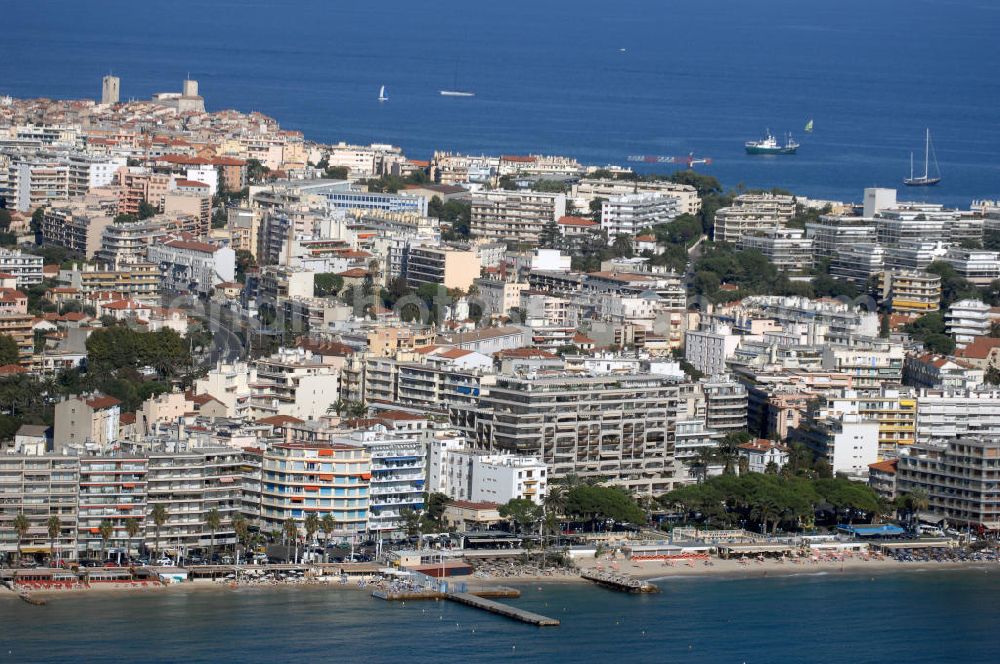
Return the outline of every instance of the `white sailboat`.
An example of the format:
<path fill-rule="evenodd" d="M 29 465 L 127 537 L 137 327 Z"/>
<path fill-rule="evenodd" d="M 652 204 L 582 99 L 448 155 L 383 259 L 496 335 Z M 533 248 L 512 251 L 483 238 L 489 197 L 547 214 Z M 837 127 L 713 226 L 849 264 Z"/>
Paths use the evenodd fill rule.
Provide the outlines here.
<path fill-rule="evenodd" d="M 381 85 L 378 97 L 378 102 L 383 102 L 388 101 L 388 97 L 386 93 L 385 85 Z"/>
<path fill-rule="evenodd" d="M 903 180 L 903 183 L 908 186 L 929 186 L 937 184 L 941 181 L 940 170 L 937 163 L 936 157 L 932 151 L 930 132 L 928 127 L 926 131 L 924 170 L 923 175 L 915 176 L 914 173 L 913 153 L 910 154 L 910 177 Z M 931 177 L 929 169 L 929 162 L 932 155 L 935 163 L 935 170 L 937 175 Z"/>
<path fill-rule="evenodd" d="M 460 90 L 458 87 L 458 63 L 456 63 L 454 78 L 454 85 L 452 89 L 444 89 L 438 91 L 441 96 L 456 97 L 474 97 L 475 93 L 470 91 Z"/>

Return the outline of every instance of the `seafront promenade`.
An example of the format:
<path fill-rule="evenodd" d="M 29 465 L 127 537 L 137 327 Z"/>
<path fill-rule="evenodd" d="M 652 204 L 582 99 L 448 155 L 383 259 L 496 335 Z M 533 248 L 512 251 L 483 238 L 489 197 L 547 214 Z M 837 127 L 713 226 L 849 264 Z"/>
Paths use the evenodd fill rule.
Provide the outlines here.
<path fill-rule="evenodd" d="M 176 591 L 202 589 L 235 590 L 250 588 L 310 587 L 376 593 L 384 599 L 412 599 L 442 592 L 438 584 L 446 580 L 450 586 L 488 598 L 516 597 L 519 593 L 505 584 L 529 583 L 539 585 L 570 583 L 596 583 L 598 579 L 622 579 L 640 589 L 650 580 L 687 577 L 772 578 L 810 574 L 874 574 L 939 570 L 1000 570 L 1000 556 L 992 551 L 969 552 L 962 550 L 928 549 L 923 553 L 904 548 L 893 555 L 846 552 L 771 557 L 759 556 L 724 559 L 714 555 L 660 560 L 632 560 L 607 554 L 576 560 L 572 567 L 542 569 L 535 564 L 516 561 L 496 562 L 469 575 L 437 579 L 371 563 L 319 563 L 234 566 L 224 565 L 177 567 L 87 568 L 76 571 L 42 568 L 0 570 L 0 597 L 24 596 L 50 598 L 62 595 Z"/>

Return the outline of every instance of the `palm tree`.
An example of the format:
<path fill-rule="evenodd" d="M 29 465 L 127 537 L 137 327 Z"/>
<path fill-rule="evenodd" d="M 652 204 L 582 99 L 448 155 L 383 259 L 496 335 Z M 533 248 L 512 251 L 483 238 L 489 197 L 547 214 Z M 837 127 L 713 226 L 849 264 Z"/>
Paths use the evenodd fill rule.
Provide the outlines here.
<path fill-rule="evenodd" d="M 769 497 L 763 497 L 754 504 L 750 512 L 750 518 L 760 522 L 762 525 L 762 532 L 767 532 L 773 518 L 773 530 L 776 530 L 780 519 L 780 507 L 774 499 Z"/>
<path fill-rule="evenodd" d="M 214 560 L 215 539 L 216 533 L 221 525 L 221 515 L 217 508 L 212 508 L 206 515 L 206 524 L 210 531 L 210 548 L 209 561 L 210 563 Z"/>
<path fill-rule="evenodd" d="M 332 533 L 333 533 L 336 527 L 336 522 L 332 514 L 328 512 L 321 519 L 321 526 L 324 536 L 325 544 L 329 546 Z"/>
<path fill-rule="evenodd" d="M 155 530 L 155 544 L 157 557 L 159 558 L 161 553 L 160 546 L 160 535 L 162 526 L 167 522 L 168 516 L 165 506 L 161 503 L 153 506 L 151 513 L 151 517 L 153 521 Z"/>
<path fill-rule="evenodd" d="M 305 517 L 304 524 L 306 532 L 306 540 L 307 544 L 311 544 L 313 540 L 313 537 L 320 528 L 320 519 L 316 513 L 310 513 Z"/>
<path fill-rule="evenodd" d="M 125 525 L 125 529 L 128 540 L 126 548 L 130 552 L 131 544 L 138 536 L 141 530 L 141 526 L 138 519 L 131 518 L 126 520 Z M 137 551 L 140 549 L 137 546 Z"/>
<path fill-rule="evenodd" d="M 568 497 L 566 488 L 561 485 L 555 484 L 549 486 L 543 502 L 546 512 L 558 517 L 563 515 L 567 507 L 567 501 Z"/>
<path fill-rule="evenodd" d="M 48 533 L 50 544 L 50 559 L 55 560 L 55 541 L 60 535 L 62 527 L 58 515 L 52 514 L 47 523 Z"/>
<path fill-rule="evenodd" d="M 734 474 L 736 468 L 738 463 L 740 439 L 736 436 L 728 435 L 719 442 L 716 453 L 716 459 L 724 464 L 724 474 L 729 475 Z"/>
<path fill-rule="evenodd" d="M 232 517 L 231 522 L 233 528 L 236 536 L 238 545 L 242 545 L 245 551 L 249 536 L 249 527 L 245 518 L 242 514 L 238 513 Z"/>
<path fill-rule="evenodd" d="M 14 528 L 17 535 L 17 552 L 18 564 L 20 565 L 22 557 L 22 543 L 26 536 L 30 527 L 30 523 L 27 518 L 22 512 L 14 518 Z"/>
<path fill-rule="evenodd" d="M 719 453 L 716 448 L 703 447 L 698 449 L 694 457 L 689 458 L 684 461 L 692 470 L 697 482 L 700 483 L 706 480 L 709 467 L 714 463 L 718 463 L 719 459 Z"/>
<path fill-rule="evenodd" d="M 287 546 L 290 545 L 294 547 L 293 561 L 297 556 L 298 527 L 294 519 L 288 517 L 283 525 L 283 535 Z"/>
<path fill-rule="evenodd" d="M 400 516 L 403 523 L 406 534 L 410 537 L 418 537 L 417 547 L 419 551 L 422 547 L 422 539 L 421 535 L 422 525 L 422 518 L 420 513 L 410 508 L 402 508 L 400 511 Z"/>
<path fill-rule="evenodd" d="M 102 544 L 101 549 L 101 559 L 104 560 L 106 556 L 106 551 L 107 543 L 113 535 L 114 529 L 113 523 L 109 519 L 104 519 L 99 524 L 98 529 L 101 539 Z"/>
<path fill-rule="evenodd" d="M 929 499 L 927 493 L 922 490 L 918 489 L 911 492 L 901 494 L 897 497 L 895 502 L 897 510 L 901 517 L 907 524 L 907 528 L 912 531 L 916 522 L 918 519 L 917 515 L 920 511 L 928 509 L 929 503 Z"/>

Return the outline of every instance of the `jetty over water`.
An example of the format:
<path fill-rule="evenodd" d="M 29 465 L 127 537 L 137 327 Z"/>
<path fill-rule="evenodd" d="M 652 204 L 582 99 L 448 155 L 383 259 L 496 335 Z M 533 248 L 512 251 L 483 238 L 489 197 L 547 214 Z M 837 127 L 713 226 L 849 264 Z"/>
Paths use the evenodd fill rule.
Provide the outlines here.
<path fill-rule="evenodd" d="M 373 597 L 388 601 L 427 600 L 448 600 L 468 606 L 537 626 L 558 626 L 561 621 L 488 599 L 489 597 L 500 598 L 518 598 L 522 594 L 518 589 L 500 586 L 466 589 L 463 583 L 460 591 L 449 591 L 446 587 L 438 588 L 429 587 L 392 590 L 377 590 L 372 593 Z"/>
<path fill-rule="evenodd" d="M 487 599 L 468 593 L 448 593 L 447 599 L 520 621 L 538 626 L 559 626 L 560 621 L 555 619 Z"/>
<path fill-rule="evenodd" d="M 659 588 L 656 585 L 644 580 L 639 579 L 626 574 L 609 572 L 596 570 L 581 572 L 581 578 L 587 579 L 600 585 L 615 590 L 633 593 L 652 593 L 659 592 Z"/>

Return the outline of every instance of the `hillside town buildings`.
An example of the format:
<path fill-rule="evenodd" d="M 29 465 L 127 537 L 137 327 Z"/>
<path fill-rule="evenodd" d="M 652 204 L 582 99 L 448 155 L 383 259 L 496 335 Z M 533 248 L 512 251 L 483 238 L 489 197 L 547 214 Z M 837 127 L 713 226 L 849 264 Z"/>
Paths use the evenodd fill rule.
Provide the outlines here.
<path fill-rule="evenodd" d="M 292 527 L 304 538 L 313 516 L 333 518 L 332 539 L 406 538 L 412 517 L 444 493 L 463 523 L 517 499 L 544 506 L 551 487 L 568 480 L 606 484 L 647 500 L 724 471 L 726 453 L 741 472 L 773 473 L 805 457 L 832 473 L 873 484 L 882 496 L 924 490 L 934 517 L 996 528 L 990 486 L 1000 425 L 1000 343 L 992 339 L 1000 258 L 982 242 L 1000 227 L 993 207 L 965 211 L 897 200 L 894 190 L 866 189 L 862 205 L 828 205 L 776 193 L 742 193 L 694 232 L 701 251 L 751 252 L 774 267 L 785 295 L 723 282 L 710 295 L 664 231 L 680 215 L 700 215 L 703 203 L 694 186 L 584 165 L 569 156 L 434 153 L 427 161 L 409 158 L 397 145 L 314 142 L 258 113 L 208 112 L 195 80 L 145 101 L 122 102 L 118 78 L 102 81 L 100 104 L 18 99 L 0 107 L 0 194 L 11 213 L 10 242 L 0 249 L 0 330 L 17 349 L 0 373 L 12 396 L 2 407 L 11 434 L 0 440 L 0 553 L 95 558 L 139 523 L 142 540 L 159 539 L 171 556 L 237 541 L 236 515 L 264 534 Z M 110 329 L 119 338 L 156 333 L 176 347 L 171 358 L 147 348 L 135 367 L 102 366 L 94 350 Z M 858 298 L 817 296 L 819 276 L 852 287 Z M 13 536 L 13 519 L 23 513 L 30 524 L 23 538 Z M 60 517 L 59 534 L 47 536 L 51 516 Z M 151 513 L 165 508 L 166 521 L 156 527 Z"/>

